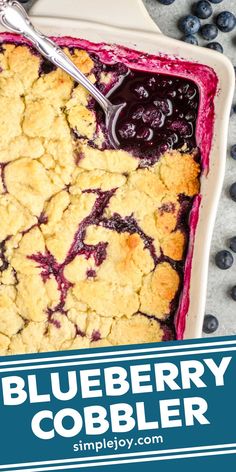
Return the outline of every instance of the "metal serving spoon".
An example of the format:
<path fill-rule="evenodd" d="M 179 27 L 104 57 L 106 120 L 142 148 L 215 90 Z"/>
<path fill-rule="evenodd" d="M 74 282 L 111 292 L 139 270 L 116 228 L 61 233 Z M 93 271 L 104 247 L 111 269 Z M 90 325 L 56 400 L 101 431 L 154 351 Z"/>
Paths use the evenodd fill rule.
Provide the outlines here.
<path fill-rule="evenodd" d="M 25 10 L 19 2 L 15 0 L 0 0 L 0 21 L 4 27 L 11 31 L 22 35 L 33 44 L 38 51 L 48 60 L 58 67 L 62 69 L 72 77 L 75 81 L 79 83 L 88 91 L 104 110 L 106 119 L 106 125 L 110 142 L 114 148 L 119 148 L 119 143 L 115 129 L 118 116 L 125 104 L 114 105 L 104 96 L 72 62 L 58 45 L 35 28 L 31 22 Z"/>

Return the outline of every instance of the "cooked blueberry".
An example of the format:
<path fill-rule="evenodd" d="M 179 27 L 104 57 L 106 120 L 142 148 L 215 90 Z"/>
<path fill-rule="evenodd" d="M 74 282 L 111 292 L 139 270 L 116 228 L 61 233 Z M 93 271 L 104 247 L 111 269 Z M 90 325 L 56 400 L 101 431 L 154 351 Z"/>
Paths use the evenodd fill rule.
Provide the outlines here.
<path fill-rule="evenodd" d="M 185 42 L 193 45 L 198 45 L 198 41 L 196 37 L 197 36 L 191 35 L 193 34 L 189 34 L 185 36 L 181 39 Z"/>
<path fill-rule="evenodd" d="M 159 100 L 161 99 L 157 99 L 153 101 L 154 105 L 166 115 L 168 116 L 171 115 L 173 110 L 173 106 L 171 100 L 167 99 L 163 100 L 165 99 Z"/>
<path fill-rule="evenodd" d="M 212 24 L 206 24 L 202 26 L 201 30 L 201 34 L 204 39 L 208 41 L 214 40 L 217 37 L 218 33 L 218 29 L 216 25 Z"/>
<path fill-rule="evenodd" d="M 136 108 L 134 110 L 132 114 L 132 119 L 136 120 L 140 120 L 141 119 L 144 112 L 144 107 L 140 105 Z"/>
<path fill-rule="evenodd" d="M 190 34 L 194 34 L 198 32 L 201 26 L 199 18 L 193 15 L 187 15 L 180 19 L 179 26 L 181 30 L 181 31 L 187 35 Z"/>
<path fill-rule="evenodd" d="M 156 119 L 161 120 L 162 114 L 162 113 L 157 107 L 153 105 L 149 105 L 144 111 L 142 117 L 143 122 L 146 123 L 152 123 L 152 121 Z"/>
<path fill-rule="evenodd" d="M 138 84 L 134 89 L 134 91 L 138 97 L 138 98 L 142 99 L 144 98 L 148 98 L 149 94 L 148 92 L 142 84 Z"/>
<path fill-rule="evenodd" d="M 189 137 L 191 136 L 193 131 L 191 123 L 189 123 L 184 120 L 176 120 L 171 123 L 170 128 L 172 130 L 179 133 L 182 136 Z"/>
<path fill-rule="evenodd" d="M 153 136 L 153 132 L 151 128 L 147 127 L 144 126 L 139 129 L 136 135 L 137 139 L 143 140 L 145 141 L 149 141 L 151 140 Z"/>
<path fill-rule="evenodd" d="M 199 0 L 194 6 L 194 12 L 196 16 L 202 19 L 206 19 L 210 17 L 212 15 L 213 11 L 211 4 L 206 0 Z"/>
<path fill-rule="evenodd" d="M 236 202 L 236 182 L 232 184 L 229 189 L 229 193 L 232 200 Z"/>
<path fill-rule="evenodd" d="M 191 122 L 192 121 L 196 120 L 196 113 L 192 111 L 192 112 L 190 111 L 189 110 L 185 116 L 185 118 L 186 120 Z"/>
<path fill-rule="evenodd" d="M 223 270 L 225 270 L 229 269 L 232 265 L 234 261 L 233 255 L 228 251 L 226 250 L 222 250 L 218 252 L 215 257 L 215 262 L 217 266 L 218 267 Z"/>
<path fill-rule="evenodd" d="M 231 298 L 235 301 L 236 301 L 236 286 L 233 286 L 230 291 Z"/>
<path fill-rule="evenodd" d="M 122 125 L 122 126 L 118 131 L 122 139 L 127 139 L 135 137 L 136 132 L 136 128 L 134 124 L 129 122 L 127 122 Z"/>
<path fill-rule="evenodd" d="M 218 319 L 213 315 L 209 314 L 204 317 L 203 330 L 205 334 L 210 334 L 214 332 L 218 329 L 219 324 Z"/>
<path fill-rule="evenodd" d="M 164 5 L 168 5 L 172 4 L 175 0 L 158 0 L 159 2 L 160 3 Z"/>
<path fill-rule="evenodd" d="M 223 32 L 229 32 L 233 30 L 236 25 L 236 18 L 234 14 L 228 11 L 222 11 L 216 18 L 216 23 L 219 29 Z"/>
<path fill-rule="evenodd" d="M 208 48 L 216 51 L 222 53 L 224 52 L 223 48 L 221 44 L 217 42 L 210 42 L 212 43 L 208 43 L 206 47 Z"/>
<path fill-rule="evenodd" d="M 236 253 L 236 236 L 235 236 L 229 239 L 229 247 L 232 251 Z"/>
<path fill-rule="evenodd" d="M 44 59 L 41 64 L 39 72 L 41 76 L 41 74 L 47 74 L 51 73 L 51 72 L 56 70 L 56 66 L 52 63 L 45 59 Z"/>
<path fill-rule="evenodd" d="M 236 144 L 231 147 L 231 152 L 230 153 L 232 158 L 236 160 Z"/>

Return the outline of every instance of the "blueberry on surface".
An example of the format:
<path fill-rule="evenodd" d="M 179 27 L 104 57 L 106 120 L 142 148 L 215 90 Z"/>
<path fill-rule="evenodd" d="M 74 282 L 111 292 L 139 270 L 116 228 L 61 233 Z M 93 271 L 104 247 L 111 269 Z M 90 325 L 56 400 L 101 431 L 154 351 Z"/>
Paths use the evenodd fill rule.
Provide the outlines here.
<path fill-rule="evenodd" d="M 193 15 L 188 15 L 181 18 L 181 19 L 179 23 L 180 30 L 187 35 L 190 34 L 194 34 L 198 32 L 201 26 L 199 18 Z"/>
<path fill-rule="evenodd" d="M 232 158 L 236 160 L 236 144 L 232 146 L 231 149 L 230 153 Z"/>
<path fill-rule="evenodd" d="M 164 5 L 168 5 L 172 4 L 175 0 L 158 0 L 159 2 L 160 3 Z"/>
<path fill-rule="evenodd" d="M 236 18 L 234 14 L 228 11 L 222 11 L 216 18 L 216 24 L 221 31 L 224 32 L 229 32 L 233 30 L 236 25 Z"/>
<path fill-rule="evenodd" d="M 181 39 L 185 42 L 193 45 L 198 45 L 198 41 L 196 37 L 197 36 L 191 35 L 193 34 L 189 34 L 185 36 Z"/>
<path fill-rule="evenodd" d="M 203 330 L 203 332 L 206 334 L 210 334 L 214 332 L 218 329 L 219 324 L 218 319 L 213 315 L 209 314 L 204 317 Z"/>
<path fill-rule="evenodd" d="M 233 286 L 230 291 L 231 298 L 235 301 L 236 301 L 236 286 Z"/>
<path fill-rule="evenodd" d="M 202 26 L 201 30 L 201 34 L 204 39 L 208 41 L 214 40 L 217 37 L 218 33 L 218 29 L 216 25 L 212 24 L 206 24 Z"/>
<path fill-rule="evenodd" d="M 209 0 L 210 2 L 214 4 L 218 4 L 222 2 L 224 0 Z"/>
<path fill-rule="evenodd" d="M 232 251 L 236 253 L 236 236 L 235 236 L 229 239 L 229 247 Z"/>
<path fill-rule="evenodd" d="M 221 44 L 217 42 L 213 42 L 209 43 L 205 46 L 208 48 L 216 51 L 222 53 L 224 52 L 223 48 Z"/>
<path fill-rule="evenodd" d="M 194 12 L 197 17 L 202 19 L 206 19 L 210 17 L 212 15 L 213 11 L 211 4 L 206 0 L 199 0 L 194 6 Z"/>
<path fill-rule="evenodd" d="M 225 270 L 229 269 L 232 265 L 234 261 L 233 255 L 228 251 L 226 250 L 222 250 L 218 252 L 215 257 L 215 262 L 218 268 L 222 269 L 220 270 Z"/>
<path fill-rule="evenodd" d="M 229 193 L 232 200 L 236 202 L 236 182 L 235 182 L 230 186 L 229 191 Z"/>

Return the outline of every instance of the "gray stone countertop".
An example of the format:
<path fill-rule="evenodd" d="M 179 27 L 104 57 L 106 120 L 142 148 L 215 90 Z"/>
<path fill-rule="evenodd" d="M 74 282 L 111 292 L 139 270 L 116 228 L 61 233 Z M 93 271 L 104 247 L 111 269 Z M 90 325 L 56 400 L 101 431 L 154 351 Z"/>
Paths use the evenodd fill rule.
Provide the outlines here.
<path fill-rule="evenodd" d="M 217 251 L 223 249 L 227 249 L 227 240 L 231 237 L 236 235 L 236 204 L 230 198 L 228 194 L 229 187 L 236 179 L 236 162 L 230 156 L 230 149 L 233 144 L 236 144 L 236 113 L 230 118 L 228 145 L 228 149 L 225 178 L 217 215 L 212 242 L 209 267 L 208 286 L 206 308 L 206 313 L 215 315 L 219 321 L 219 328 L 212 336 L 236 335 L 236 301 L 233 301 L 229 295 L 229 291 L 232 286 L 236 285 L 236 254 L 234 254 L 235 261 L 233 265 L 230 269 L 224 271 L 217 268 L 214 262 L 214 257 Z M 180 17 L 191 13 L 191 8 L 195 1 L 191 0 L 176 0 L 172 5 L 166 6 L 162 5 L 156 0 L 143 0 L 150 14 L 164 34 L 179 39 L 183 36 L 177 26 L 178 21 Z M 219 33 L 217 40 L 224 46 L 224 53 L 230 58 L 234 65 L 236 65 L 236 27 L 232 33 Z M 225 10 L 229 10 L 236 14 L 236 0 L 224 0 L 219 4 L 212 5 L 215 13 Z M 207 44 L 198 36 L 200 46 L 201 45 Z M 203 20 L 204 24 L 212 21 L 211 18 L 207 20 Z M 236 95 L 234 102 L 236 104 Z"/>

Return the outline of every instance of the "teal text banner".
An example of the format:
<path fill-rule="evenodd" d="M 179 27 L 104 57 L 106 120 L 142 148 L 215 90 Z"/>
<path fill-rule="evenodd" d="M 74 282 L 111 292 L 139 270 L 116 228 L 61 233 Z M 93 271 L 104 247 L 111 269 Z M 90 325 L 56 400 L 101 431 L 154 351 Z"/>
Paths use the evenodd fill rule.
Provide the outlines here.
<path fill-rule="evenodd" d="M 98 470 L 106 472 L 136 472 L 146 467 L 150 472 L 159 470 L 168 472 L 180 467 L 183 472 L 191 467 L 192 471 L 200 467 L 207 471 L 209 467 L 236 466 L 236 336 L 222 338 L 214 338 L 146 345 L 140 345 L 6 357 L 0 357 L 0 472 Z"/>

